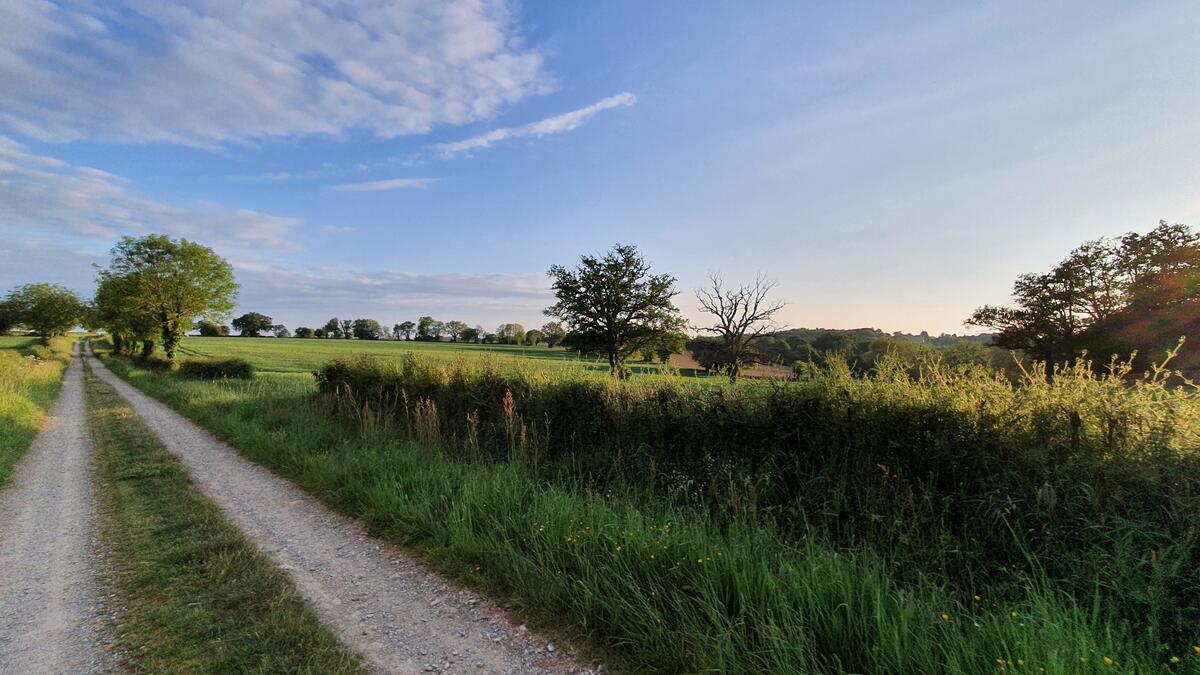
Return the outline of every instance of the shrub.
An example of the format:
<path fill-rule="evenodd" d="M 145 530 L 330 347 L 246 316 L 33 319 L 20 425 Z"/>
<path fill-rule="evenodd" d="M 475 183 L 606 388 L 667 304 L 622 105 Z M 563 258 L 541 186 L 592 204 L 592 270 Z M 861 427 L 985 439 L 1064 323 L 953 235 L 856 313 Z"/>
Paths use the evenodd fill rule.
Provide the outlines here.
<path fill-rule="evenodd" d="M 179 374 L 185 377 L 197 379 L 247 379 L 252 377 L 253 369 L 247 361 L 234 357 L 228 358 L 196 357 L 185 360 L 179 367 Z"/>
<path fill-rule="evenodd" d="M 872 375 L 859 379 L 839 360 L 813 369 L 802 382 L 747 382 L 737 388 L 666 377 L 625 382 L 568 371 L 529 370 L 499 361 L 434 360 L 411 355 L 392 361 L 333 361 L 316 372 L 318 387 L 340 410 L 362 423 L 383 424 L 424 440 L 436 434 L 447 449 L 465 448 L 495 460 L 517 460 L 535 466 L 544 476 L 606 493 L 629 492 L 700 505 L 730 524 L 750 517 L 800 537 L 812 527 L 844 545 L 889 551 L 898 572 L 939 569 L 962 590 L 984 581 L 1001 589 L 1044 573 L 1081 599 L 1102 588 L 1115 619 L 1155 623 L 1172 635 L 1194 637 L 1200 609 L 1200 394 L 1164 369 L 1132 381 L 1128 369 L 1116 363 L 1107 375 L 1097 375 L 1089 364 L 1060 368 L 1051 381 L 1034 374 L 1015 386 L 999 373 L 926 363 L 911 377 L 907 365 L 881 359 Z"/>

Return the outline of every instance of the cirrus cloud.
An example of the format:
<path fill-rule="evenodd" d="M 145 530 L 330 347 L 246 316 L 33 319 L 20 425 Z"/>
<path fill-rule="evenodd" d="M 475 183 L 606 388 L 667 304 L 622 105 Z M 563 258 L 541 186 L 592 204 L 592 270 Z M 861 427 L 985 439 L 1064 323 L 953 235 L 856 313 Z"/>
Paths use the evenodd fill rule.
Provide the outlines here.
<path fill-rule="evenodd" d="M 581 126 L 601 111 L 621 107 L 632 106 L 637 100 L 636 96 L 628 92 L 608 97 L 586 107 L 516 127 L 499 128 L 477 136 L 460 141 L 438 144 L 437 148 L 443 155 L 454 155 L 487 148 L 500 141 L 529 137 L 540 137 L 569 132 Z"/>
<path fill-rule="evenodd" d="M 334 185 L 330 189 L 337 191 L 383 191 L 399 189 L 426 189 L 438 180 L 431 178 L 397 178 L 393 179 Z"/>

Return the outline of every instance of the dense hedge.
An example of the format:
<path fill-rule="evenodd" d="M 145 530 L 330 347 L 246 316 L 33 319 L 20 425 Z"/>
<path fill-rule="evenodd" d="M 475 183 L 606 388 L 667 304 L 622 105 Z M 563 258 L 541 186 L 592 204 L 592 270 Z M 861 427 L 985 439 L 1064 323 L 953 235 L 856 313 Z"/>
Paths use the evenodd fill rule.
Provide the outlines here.
<path fill-rule="evenodd" d="M 198 379 L 221 379 L 228 378 L 247 379 L 253 376 L 252 366 L 246 361 L 237 357 L 224 358 L 202 357 L 194 357 L 181 362 L 178 372 L 181 376 Z"/>
<path fill-rule="evenodd" d="M 624 383 L 571 371 L 530 370 L 502 361 L 432 360 L 410 355 L 400 360 L 333 361 L 316 372 L 319 388 L 346 415 L 367 426 L 393 425 L 399 432 L 492 460 L 518 460 L 541 466 L 548 476 L 573 480 L 599 490 L 643 489 L 656 495 L 704 503 L 716 514 L 767 519 L 796 532 L 815 527 L 844 541 L 889 551 L 901 564 L 938 565 L 965 587 L 984 576 L 991 585 L 1042 569 L 1084 596 L 1101 584 L 1122 596 L 1123 613 L 1153 615 L 1177 633 L 1193 631 L 1200 619 L 1200 403 L 1195 386 L 1179 383 L 1167 370 L 1133 380 L 1121 367 L 1103 376 L 1084 366 L 1060 369 L 1053 381 L 1031 376 L 1015 387 L 1005 377 L 979 369 L 949 369 L 930 363 L 916 379 L 884 361 L 869 378 L 855 378 L 838 363 L 799 382 L 749 382 L 735 387 L 697 384 L 673 377 L 649 377 Z"/>

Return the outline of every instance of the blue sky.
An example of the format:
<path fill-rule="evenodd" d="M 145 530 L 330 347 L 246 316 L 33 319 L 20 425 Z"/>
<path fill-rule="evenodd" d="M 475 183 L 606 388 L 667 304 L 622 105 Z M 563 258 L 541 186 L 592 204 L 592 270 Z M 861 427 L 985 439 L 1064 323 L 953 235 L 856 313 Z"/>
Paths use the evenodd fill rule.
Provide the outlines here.
<path fill-rule="evenodd" d="M 1151 228 L 1159 219 L 1200 225 L 1200 7 L 1194 3 L 717 3 L 290 2 L 168 4 L 130 0 L 103 4 L 9 0 L 0 14 L 0 288 L 34 280 L 60 282 L 89 294 L 94 270 L 119 235 L 164 232 L 208 243 L 232 262 L 242 286 L 240 311 L 261 311 L 290 326 L 319 324 L 330 316 L 375 318 L 387 324 L 427 314 L 491 327 L 507 320 L 537 326 L 550 299 L 545 269 L 621 242 L 638 244 L 658 269 L 680 278 L 679 307 L 695 319 L 693 291 L 712 270 L 735 282 L 762 272 L 779 280 L 789 325 L 962 332 L 962 320 L 979 304 L 1004 302 L 1015 275 L 1047 268 L 1083 240 Z"/>

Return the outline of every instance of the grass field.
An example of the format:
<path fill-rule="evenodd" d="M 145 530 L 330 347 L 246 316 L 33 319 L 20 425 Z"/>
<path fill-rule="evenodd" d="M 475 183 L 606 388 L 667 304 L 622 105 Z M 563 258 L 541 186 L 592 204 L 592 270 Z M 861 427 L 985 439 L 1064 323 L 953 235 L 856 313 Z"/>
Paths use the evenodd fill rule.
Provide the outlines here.
<path fill-rule="evenodd" d="M 341 340 L 334 339 L 187 337 L 181 345 L 180 356 L 239 357 L 245 359 L 261 372 L 294 373 L 310 373 L 326 362 L 336 358 L 367 356 L 382 358 L 396 358 L 405 353 L 414 353 L 436 358 L 480 358 L 519 359 L 536 366 L 578 368 L 598 372 L 608 372 L 608 363 L 598 359 L 582 359 L 572 352 L 544 347 L 438 342 Z M 635 363 L 630 366 L 635 373 L 658 373 L 664 371 L 661 365 Z M 679 374 L 691 377 L 703 375 L 691 369 L 680 369 Z"/>
<path fill-rule="evenodd" d="M 811 455 L 818 465 L 853 471 L 845 458 L 861 452 L 867 470 L 838 483 L 837 471 L 797 484 L 797 502 L 769 509 L 717 513 L 758 500 L 766 507 L 769 483 L 699 482 L 662 464 L 669 456 L 639 454 L 623 446 L 584 448 L 560 460 L 519 455 L 480 457 L 484 439 L 451 435 L 451 419 L 379 427 L 340 417 L 317 395 L 313 378 L 300 370 L 263 373 L 250 380 L 196 381 L 144 369 L 113 359 L 116 372 L 344 512 L 364 519 L 375 532 L 423 551 L 441 569 L 559 622 L 567 620 L 634 669 L 664 672 L 967 672 L 1148 673 L 1200 672 L 1188 606 L 1197 589 L 1189 559 L 1195 547 L 1191 476 L 1194 423 L 1176 417 L 1196 406 L 1193 393 L 1152 389 L 1124 394 L 1121 384 L 1064 378 L 1062 386 L 1014 392 L 1002 377 L 913 383 L 887 375 L 867 382 L 832 380 L 757 387 L 753 400 L 714 392 L 697 412 L 686 437 L 670 433 L 680 425 L 664 416 L 662 439 L 740 439 L 745 453 L 759 433 L 797 443 L 785 456 Z M 621 393 L 627 386 L 488 371 L 463 373 L 435 358 L 404 381 L 444 393 L 444 405 L 469 395 L 471 380 L 532 395 L 523 385 L 549 387 L 546 396 L 579 395 L 592 388 L 619 409 L 687 410 L 691 396 L 647 377 L 648 392 Z M 218 339 L 229 355 L 310 363 L 327 357 L 310 349 L 355 349 L 293 339 L 269 345 L 266 357 L 239 350 L 240 339 Z M 686 498 L 616 489 L 616 479 L 644 485 L 643 476 L 675 476 Z M 1090 421 L 1115 417 L 1145 430 L 1118 433 L 1119 454 L 1091 449 L 1113 441 Z M 562 422 L 650 425 L 655 416 L 581 416 L 577 409 L 564 410 Z M 1002 561 L 966 564 L 963 549 L 982 539 L 1009 551 Z M 1083 405 L 1083 435 L 1059 435 L 1061 407 Z M 979 486 L 965 486 L 972 454 L 995 453 L 998 464 L 984 464 Z M 946 493 L 917 469 L 924 462 L 930 472 L 954 462 Z M 715 477 L 727 475 L 709 448 L 694 458 Z M 1089 559 L 1070 580 L 1040 572 L 1045 562 L 1060 570 Z M 866 534 L 855 540 L 834 536 L 845 521 Z M 802 425 L 793 431 L 758 429 L 761 420 Z M 604 463 L 614 468 L 604 483 L 590 468 Z M 994 448 L 979 435 L 1007 429 Z M 779 480 L 778 465 L 760 467 L 763 477 Z M 890 457 L 882 478 L 872 457 Z M 851 501 L 859 487 L 872 501 Z M 548 460 L 567 473 L 547 471 Z M 951 526 L 970 515 L 962 531 Z"/>
<path fill-rule="evenodd" d="M 73 340 L 69 338 L 55 338 L 48 349 L 40 346 L 37 338 L 0 336 L 0 487 L 6 483 L 16 463 L 35 438 L 45 414 L 57 397 L 63 371 L 68 363 Z"/>
<path fill-rule="evenodd" d="M 85 382 L 89 422 L 95 452 L 103 538 L 110 544 L 109 562 L 121 609 L 118 651 L 125 660 L 123 667 L 136 672 L 234 672 L 359 673 L 357 658 L 346 650 L 305 604 L 288 578 L 252 545 L 191 482 L 182 466 L 151 434 L 127 403 L 110 387 L 89 373 Z"/>

